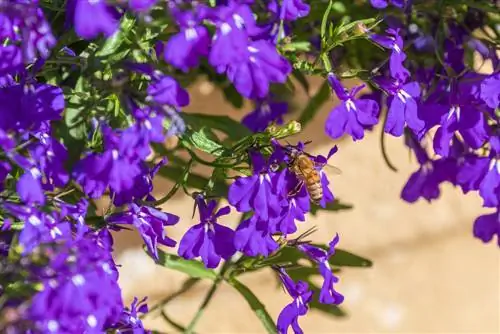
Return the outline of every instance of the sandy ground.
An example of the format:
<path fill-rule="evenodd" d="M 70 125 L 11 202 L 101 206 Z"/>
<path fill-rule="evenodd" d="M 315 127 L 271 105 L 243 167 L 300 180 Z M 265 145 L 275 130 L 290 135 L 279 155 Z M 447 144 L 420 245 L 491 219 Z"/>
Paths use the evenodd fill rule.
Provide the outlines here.
<path fill-rule="evenodd" d="M 484 245 L 472 236 L 472 222 L 481 212 L 481 201 L 474 195 L 463 196 L 459 190 L 448 187 L 443 188 L 441 199 L 431 205 L 422 201 L 412 205 L 399 200 L 400 192 L 411 172 L 416 169 L 416 163 L 410 159 L 401 139 L 387 138 L 387 147 L 391 158 L 400 171 L 396 174 L 387 168 L 380 154 L 379 141 L 380 127 L 361 141 L 353 143 L 349 137 L 339 142 L 339 151 L 331 161 L 344 172 L 333 179 L 333 191 L 342 201 L 354 205 L 354 209 L 337 213 L 321 213 L 300 227 L 302 231 L 314 225 L 320 229 L 311 239 L 326 242 L 337 232 L 341 235 L 340 247 L 370 258 L 375 265 L 368 269 L 346 269 L 340 274 L 341 281 L 337 289 L 345 295 L 344 309 L 349 315 L 343 318 L 330 317 L 314 310 L 299 320 L 305 333 L 500 333 L 500 270 L 499 253 L 495 244 Z M 121 264 L 121 281 L 127 301 L 134 296 L 149 296 L 150 305 L 176 291 L 185 279 L 184 275 L 156 266 L 140 249 L 141 241 L 135 232 L 122 232 L 116 236 L 116 261 Z M 264 333 L 263 328 L 244 300 L 228 286 L 221 287 L 197 326 L 198 333 Z M 290 298 L 279 288 L 268 271 L 245 276 L 243 280 L 261 299 L 274 319 Z M 191 111 L 229 115 L 238 119 L 242 117 L 244 111 L 233 111 L 217 91 L 205 83 L 191 89 Z M 198 308 L 207 289 L 205 283 L 166 306 L 166 311 L 180 323 L 187 324 Z M 322 109 L 315 121 L 307 127 L 299 138 L 313 140 L 311 151 L 315 154 L 326 154 L 334 143 L 323 134 L 323 124 L 335 102 L 332 98 Z M 165 210 L 181 216 L 180 225 L 167 230 L 177 241 L 192 222 L 192 200 L 181 193 L 165 205 Z M 149 328 L 171 332 L 175 331 L 154 314 L 145 319 Z M 163 193 L 173 185 L 170 181 L 159 179 L 155 188 L 158 194 Z M 301 106 L 307 100 L 300 88 L 295 97 L 296 105 Z M 235 216 L 231 215 L 222 220 L 225 224 L 234 225 Z M 313 91 L 318 88 L 318 81 L 312 83 Z"/>

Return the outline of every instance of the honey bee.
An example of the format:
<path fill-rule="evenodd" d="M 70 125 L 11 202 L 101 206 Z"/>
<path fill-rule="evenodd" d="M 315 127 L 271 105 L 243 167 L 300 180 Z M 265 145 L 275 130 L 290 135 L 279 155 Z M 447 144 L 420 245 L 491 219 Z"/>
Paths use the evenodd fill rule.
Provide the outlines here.
<path fill-rule="evenodd" d="M 288 196 L 292 196 L 298 193 L 305 184 L 308 193 L 313 203 L 318 204 L 320 203 L 323 197 L 323 190 L 321 182 L 321 177 L 319 172 L 316 168 L 317 164 L 311 155 L 291 147 L 289 153 L 291 160 L 289 164 L 289 170 L 296 175 L 299 180 L 297 187 L 290 192 Z M 324 165 L 334 174 L 340 174 L 341 172 L 339 168 L 329 165 Z"/>

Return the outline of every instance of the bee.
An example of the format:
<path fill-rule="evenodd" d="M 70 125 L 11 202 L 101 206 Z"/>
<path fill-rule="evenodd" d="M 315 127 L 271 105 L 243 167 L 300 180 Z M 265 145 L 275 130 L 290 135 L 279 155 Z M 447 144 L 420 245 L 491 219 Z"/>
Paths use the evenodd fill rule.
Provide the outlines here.
<path fill-rule="evenodd" d="M 290 197 L 298 193 L 305 184 L 308 193 L 313 203 L 318 204 L 320 203 L 323 197 L 323 190 L 321 182 L 321 176 L 317 168 L 319 167 L 313 156 L 292 147 L 289 151 L 289 155 L 291 159 L 288 167 L 290 171 L 296 175 L 299 180 L 299 182 L 295 188 L 289 194 Z M 329 165 L 328 164 L 320 167 L 328 167 L 331 172 L 335 174 L 340 174 L 341 172 L 339 168 Z"/>

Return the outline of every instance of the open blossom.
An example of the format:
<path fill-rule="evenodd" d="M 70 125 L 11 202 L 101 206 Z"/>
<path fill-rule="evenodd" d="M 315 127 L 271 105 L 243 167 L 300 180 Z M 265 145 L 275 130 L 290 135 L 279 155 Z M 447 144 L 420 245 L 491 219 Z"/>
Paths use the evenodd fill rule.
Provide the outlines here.
<path fill-rule="evenodd" d="M 406 125 L 417 134 L 421 133 L 425 126 L 425 122 L 420 117 L 418 111 L 418 102 L 420 95 L 420 88 L 418 82 L 412 82 L 404 83 L 397 80 L 385 82 L 383 81 L 379 81 L 381 87 L 385 89 L 390 95 L 387 103 L 389 106 L 387 118 L 385 125 L 384 131 L 396 136 L 402 136 L 405 125 Z"/>
<path fill-rule="evenodd" d="M 262 219 L 255 215 L 248 219 L 243 221 L 236 230 L 234 238 L 234 242 L 236 250 L 240 251 L 248 256 L 256 256 L 260 255 L 266 257 L 278 249 L 278 245 L 271 235 L 271 230 L 269 222 Z"/>
<path fill-rule="evenodd" d="M 229 228 L 217 223 L 217 219 L 222 216 L 229 214 L 230 210 L 228 206 L 222 208 L 216 211 L 217 202 L 213 200 L 206 203 L 202 197 L 197 197 L 196 202 L 199 209 L 200 223 L 193 226 L 185 233 L 180 242 L 178 251 L 179 255 L 187 259 L 191 259 L 200 257 L 207 268 L 213 268 L 217 267 L 221 259 L 227 260 L 236 252 L 233 244 L 234 235 L 234 231 Z"/>
<path fill-rule="evenodd" d="M 0 41 L 2 42 L 0 46 L 0 78 L 7 74 L 12 74 L 22 69 L 27 64 L 34 62 L 38 56 L 45 59 L 49 56 L 52 47 L 56 45 L 56 39 L 52 33 L 51 29 L 39 5 L 39 0 L 23 1 L 9 1 L 2 1 L 0 4 L 0 22 L 2 23 L 0 31 Z"/>
<path fill-rule="evenodd" d="M 197 9 L 195 12 L 185 11 L 187 12 L 174 12 L 175 19 L 180 28 L 180 32 L 174 35 L 165 43 L 163 53 L 164 60 L 168 63 L 181 70 L 186 72 L 190 69 L 198 66 L 201 57 L 208 57 L 211 40 L 207 28 L 201 24 L 204 15 L 202 10 Z"/>
<path fill-rule="evenodd" d="M 229 64 L 227 68 L 227 75 L 229 79 L 234 85 L 237 91 L 243 96 L 249 98 L 263 98 L 267 96 L 269 92 L 270 83 L 285 83 L 292 69 L 288 61 L 278 53 L 275 46 L 268 41 L 262 40 L 253 42 L 249 43 L 245 50 L 241 51 L 241 58 Z"/>
<path fill-rule="evenodd" d="M 146 334 L 152 333 L 150 331 L 146 330 L 143 325 L 142 321 L 140 318 L 140 313 L 145 315 L 148 311 L 148 306 L 146 303 L 147 298 L 146 297 L 140 301 L 135 297 L 131 304 L 130 308 L 126 307 L 123 309 L 118 321 L 118 322 L 110 326 L 106 326 L 107 331 L 114 330 L 118 333 Z"/>
<path fill-rule="evenodd" d="M 480 97 L 490 108 L 494 109 L 500 107 L 500 72 L 493 74 L 482 81 L 480 88 Z"/>
<path fill-rule="evenodd" d="M 368 35 L 372 41 L 385 48 L 391 50 L 391 55 L 389 61 L 389 67 L 392 78 L 404 82 L 408 79 L 410 75 L 409 71 L 405 68 L 403 63 L 406 59 L 406 54 L 403 50 L 403 40 L 400 34 L 400 29 L 395 29 L 390 28 L 386 30 L 386 35 L 380 35 L 374 34 Z"/>
<path fill-rule="evenodd" d="M 288 111 L 288 103 L 284 102 L 270 102 L 264 101 L 258 103 L 256 109 L 249 113 L 242 119 L 242 123 L 253 132 L 257 132 L 264 131 L 272 122 L 279 125 L 283 124 L 283 117 Z"/>
<path fill-rule="evenodd" d="M 103 333 L 106 323 L 114 323 L 118 320 L 123 307 L 120 289 L 117 282 L 118 274 L 110 252 L 98 246 L 93 240 L 86 238 L 81 238 L 74 240 L 69 239 L 64 243 L 56 246 L 47 265 L 39 269 L 37 275 L 42 281 L 43 289 L 34 295 L 28 311 L 28 319 L 32 321 L 39 332 L 90 333 Z"/>
<path fill-rule="evenodd" d="M 269 2 L 268 7 L 269 11 L 278 16 L 280 20 L 293 21 L 308 15 L 310 10 L 310 6 L 302 0 L 282 0 L 280 5 L 277 0 L 273 0 Z"/>
<path fill-rule="evenodd" d="M 278 317 L 277 324 L 278 333 L 283 334 L 288 334 L 288 328 L 291 326 L 295 334 L 302 334 L 303 332 L 298 323 L 298 317 L 306 314 L 308 310 L 308 305 L 312 298 L 313 293 L 306 282 L 300 280 L 295 283 L 282 267 L 279 272 L 281 281 L 287 292 L 294 300 L 284 308 L 280 313 Z"/>
<path fill-rule="evenodd" d="M 387 7 L 389 4 L 389 3 L 396 7 L 401 8 L 403 8 L 405 4 L 405 0 L 370 0 L 371 5 L 375 8 L 379 9 L 383 9 Z"/>
<path fill-rule="evenodd" d="M 491 241 L 496 234 L 497 239 L 497 243 L 500 248 L 500 211 L 498 207 L 495 212 L 490 214 L 483 215 L 477 218 L 474 224 L 473 230 L 474 236 L 480 239 L 486 243 Z"/>
<path fill-rule="evenodd" d="M 148 250 L 152 257 L 158 260 L 158 253 L 157 248 L 159 244 L 170 247 L 174 247 L 177 243 L 166 235 L 165 228 L 167 226 L 175 225 L 179 221 L 179 217 L 172 214 L 163 212 L 154 208 L 146 206 L 139 206 L 135 204 L 130 204 L 130 209 L 124 212 L 115 214 L 107 219 L 108 222 L 119 224 L 126 224 L 133 225 L 141 235 Z"/>
<path fill-rule="evenodd" d="M 333 273 L 329 263 L 329 259 L 335 252 L 335 248 L 339 240 L 338 234 L 329 244 L 329 250 L 327 251 L 317 247 L 307 244 L 299 244 L 298 249 L 305 253 L 310 258 L 318 264 L 319 270 L 323 278 L 323 283 L 320 292 L 319 299 L 320 303 L 327 304 L 335 304 L 337 305 L 343 302 L 344 297 L 334 289 L 334 284 L 338 283 L 339 279 Z"/>
<path fill-rule="evenodd" d="M 113 7 L 107 4 L 105 0 L 70 0 L 68 4 L 68 10 L 67 12 L 68 20 L 73 23 L 77 35 L 85 39 L 92 39 L 97 37 L 102 33 L 105 37 L 109 37 L 117 31 L 119 27 L 119 14 Z"/>
<path fill-rule="evenodd" d="M 325 125 L 325 130 L 328 135 L 334 139 L 339 138 L 346 133 L 350 135 L 354 140 L 358 140 L 364 138 L 364 131 L 365 127 L 377 124 L 379 112 L 379 106 L 375 101 L 368 99 L 355 99 L 355 96 L 365 85 L 358 86 L 354 88 L 349 92 L 342 86 L 340 82 L 333 73 L 329 73 L 328 77 L 328 81 L 338 97 L 342 102 L 332 110 L 327 119 Z"/>
<path fill-rule="evenodd" d="M 253 175 L 251 176 L 237 178 L 234 183 L 230 186 L 228 194 L 228 202 L 240 212 L 245 212 L 254 211 L 256 215 L 266 221 L 271 217 L 277 217 L 280 212 L 280 198 L 276 184 L 277 178 L 276 173 L 270 170 L 268 163 L 260 153 L 254 152 L 250 154 L 252 162 Z"/>

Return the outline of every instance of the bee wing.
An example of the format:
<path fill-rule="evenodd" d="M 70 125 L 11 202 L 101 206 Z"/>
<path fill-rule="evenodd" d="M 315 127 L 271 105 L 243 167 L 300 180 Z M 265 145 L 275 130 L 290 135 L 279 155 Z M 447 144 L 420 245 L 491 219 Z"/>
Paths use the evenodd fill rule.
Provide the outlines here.
<path fill-rule="evenodd" d="M 325 165 L 321 167 L 329 174 L 336 175 L 341 175 L 342 173 L 342 172 L 338 167 L 328 164 Z"/>

